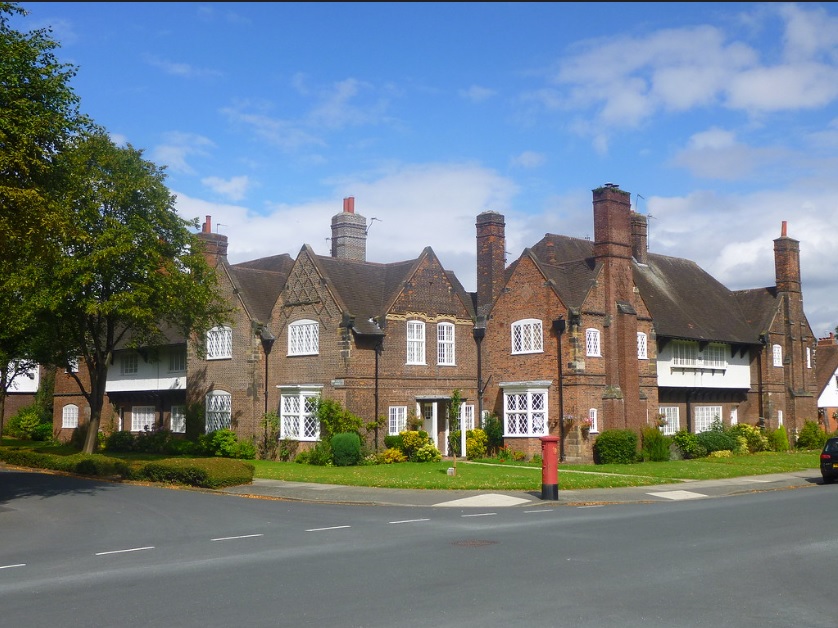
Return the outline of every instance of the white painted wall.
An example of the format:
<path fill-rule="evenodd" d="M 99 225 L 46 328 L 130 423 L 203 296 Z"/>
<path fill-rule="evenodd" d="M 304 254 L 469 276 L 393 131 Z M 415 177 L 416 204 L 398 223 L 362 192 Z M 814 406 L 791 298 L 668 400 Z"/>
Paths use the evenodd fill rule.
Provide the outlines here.
<path fill-rule="evenodd" d="M 737 354 L 731 357 L 729 349 L 725 352 L 727 363 L 724 368 L 683 367 L 674 365 L 671 345 L 667 345 L 657 356 L 657 375 L 658 385 L 664 387 L 724 388 L 739 389 L 747 389 L 751 387 L 748 355 Z"/>
<path fill-rule="evenodd" d="M 121 374 L 121 361 L 124 351 L 116 351 L 114 358 L 114 363 L 109 367 L 106 392 L 132 392 L 162 390 L 186 390 L 186 371 L 174 372 L 169 372 L 169 356 L 168 349 L 164 348 L 159 353 L 159 361 L 147 362 L 139 356 L 137 373 L 128 375 Z"/>
<path fill-rule="evenodd" d="M 838 377 L 838 369 L 837 369 L 832 375 L 818 398 L 818 407 L 821 408 L 838 407 L 838 383 L 836 383 L 836 377 Z"/>

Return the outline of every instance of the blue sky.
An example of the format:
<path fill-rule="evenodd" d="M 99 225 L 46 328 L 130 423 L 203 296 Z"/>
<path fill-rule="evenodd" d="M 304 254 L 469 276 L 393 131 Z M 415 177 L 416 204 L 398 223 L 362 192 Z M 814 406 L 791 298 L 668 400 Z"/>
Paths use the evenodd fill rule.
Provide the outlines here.
<path fill-rule="evenodd" d="M 414 258 L 428 245 L 469 290 L 475 290 L 475 218 L 490 209 L 506 216 L 508 263 L 547 233 L 592 237 L 592 190 L 609 181 L 629 192 L 636 210 L 649 216 L 649 251 L 691 259 L 732 290 L 774 285 L 773 243 L 786 220 L 789 236 L 800 241 L 804 308 L 815 335 L 824 337 L 838 325 L 837 265 L 838 242 L 838 6 L 834 3 L 137 3 L 22 2 L 29 15 L 12 23 L 20 30 L 51 26 L 61 61 L 79 66 L 73 85 L 83 110 L 117 139 L 144 150 L 145 158 L 165 166 L 179 212 L 188 219 L 212 216 L 214 230 L 229 236 L 229 260 L 234 263 L 285 252 L 294 257 L 305 243 L 328 255 L 331 217 L 342 210 L 342 198 L 354 196 L 356 212 L 369 220 L 368 261 L 388 262 Z"/>

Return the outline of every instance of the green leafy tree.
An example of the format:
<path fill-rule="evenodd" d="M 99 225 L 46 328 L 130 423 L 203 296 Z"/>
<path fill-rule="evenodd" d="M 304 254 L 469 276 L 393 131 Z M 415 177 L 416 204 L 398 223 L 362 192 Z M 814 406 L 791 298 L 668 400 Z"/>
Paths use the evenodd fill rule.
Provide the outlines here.
<path fill-rule="evenodd" d="M 74 66 L 58 62 L 55 53 L 58 45 L 47 28 L 23 33 L 11 27 L 11 20 L 29 15 L 16 3 L 0 2 L 0 432 L 4 413 L 6 395 L 14 379 L 34 366 L 35 345 L 39 344 L 35 313 L 42 304 L 32 286 L 37 286 L 42 270 L 42 261 L 53 247 L 55 236 L 62 233 L 66 225 L 65 216 L 49 194 L 53 181 L 55 158 L 71 138 L 90 122 L 78 112 L 79 100 L 70 87 L 70 82 L 77 72 Z"/>
<path fill-rule="evenodd" d="M 92 411 L 83 450 L 90 454 L 96 449 L 108 371 L 116 346 L 151 347 L 162 343 L 164 330 L 174 330 L 187 338 L 203 338 L 207 329 L 225 321 L 230 311 L 218 292 L 217 277 L 203 255 L 200 239 L 189 228 L 197 228 L 197 220 L 188 223 L 174 212 L 174 197 L 166 187 L 163 169 L 143 159 L 141 151 L 130 146 L 118 148 L 101 129 L 79 135 L 56 159 L 56 194 L 60 194 L 63 210 L 67 215 L 68 230 L 44 261 L 49 263 L 39 285 L 42 308 L 39 312 L 41 325 L 53 334 L 42 356 L 44 362 L 67 367 L 77 358 L 88 375 L 88 382 L 71 372 Z"/>

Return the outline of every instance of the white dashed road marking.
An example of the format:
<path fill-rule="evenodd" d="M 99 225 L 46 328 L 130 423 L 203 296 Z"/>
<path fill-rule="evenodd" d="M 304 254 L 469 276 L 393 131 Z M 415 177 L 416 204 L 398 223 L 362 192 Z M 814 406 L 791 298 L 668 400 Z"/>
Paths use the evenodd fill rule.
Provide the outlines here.
<path fill-rule="evenodd" d="M 118 550 L 111 551 L 99 552 L 94 555 L 99 556 L 113 554 L 124 553 L 140 551 L 154 549 L 154 546 L 143 547 L 133 548 Z"/>

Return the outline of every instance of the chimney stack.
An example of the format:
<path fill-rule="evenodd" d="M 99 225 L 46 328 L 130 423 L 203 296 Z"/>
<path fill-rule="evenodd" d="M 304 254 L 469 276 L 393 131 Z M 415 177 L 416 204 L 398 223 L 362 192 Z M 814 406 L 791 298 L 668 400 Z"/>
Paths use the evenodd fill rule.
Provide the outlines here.
<path fill-rule="evenodd" d="M 211 216 L 207 215 L 201 231 L 197 235 L 198 239 L 203 243 L 204 248 L 203 252 L 206 260 L 211 267 L 216 267 L 221 260 L 226 261 L 228 246 L 228 239 L 226 235 L 216 233 L 212 233 L 211 222 Z"/>
<path fill-rule="evenodd" d="M 648 242 L 648 225 L 647 216 L 635 212 L 631 212 L 631 233 L 632 253 L 634 258 L 638 263 L 647 264 Z"/>
<path fill-rule="evenodd" d="M 487 211 L 478 215 L 476 223 L 477 233 L 477 311 L 478 315 L 487 315 L 504 286 L 506 261 L 505 240 L 505 220 L 503 215 L 493 211 Z"/>
<path fill-rule="evenodd" d="M 331 246 L 331 257 L 338 259 L 361 261 L 366 261 L 366 239 L 367 235 L 366 218 L 354 212 L 354 197 L 348 197 L 343 199 L 343 212 L 332 217 L 331 227 L 332 231 Z"/>
<path fill-rule="evenodd" d="M 800 263 L 799 242 L 787 236 L 787 222 L 782 220 L 781 236 L 774 240 L 775 274 L 776 287 L 779 292 L 786 292 L 801 293 L 801 276 Z"/>

